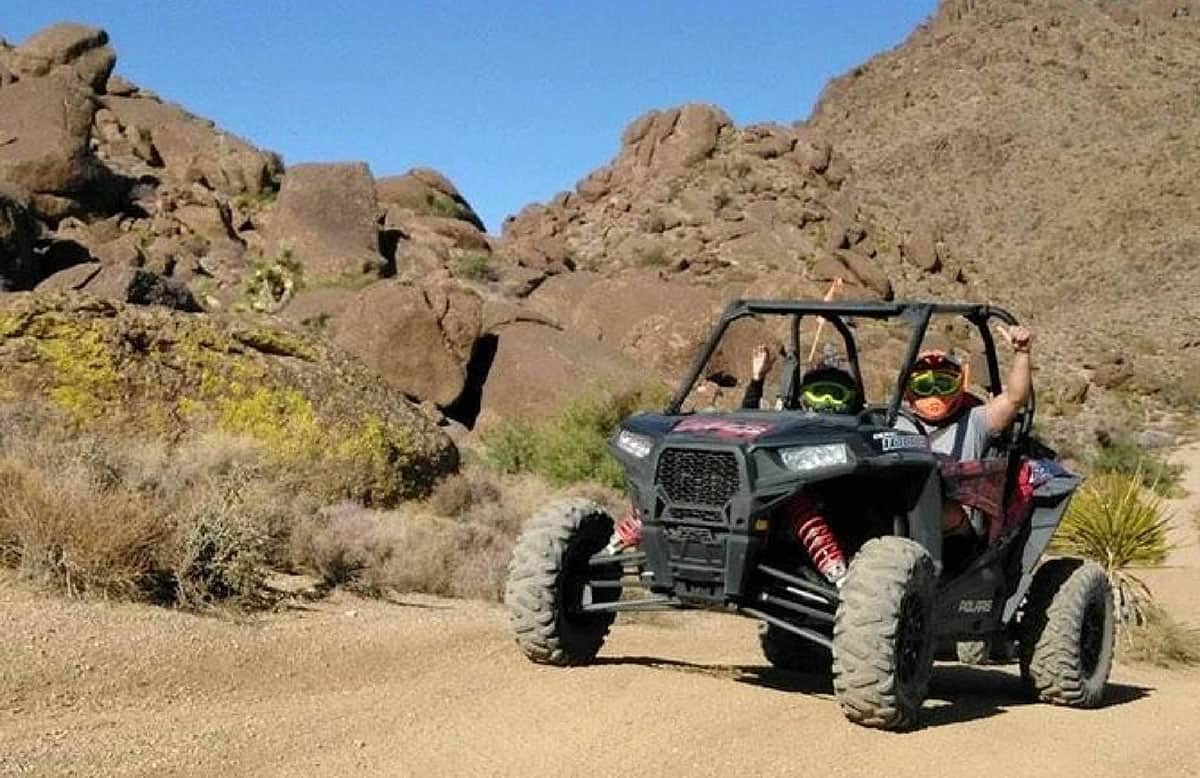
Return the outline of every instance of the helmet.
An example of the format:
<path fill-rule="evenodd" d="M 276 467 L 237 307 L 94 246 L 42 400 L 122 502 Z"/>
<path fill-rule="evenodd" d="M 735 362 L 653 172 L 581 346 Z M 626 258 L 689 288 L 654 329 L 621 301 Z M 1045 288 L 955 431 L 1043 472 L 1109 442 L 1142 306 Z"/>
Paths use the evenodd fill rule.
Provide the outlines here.
<path fill-rule="evenodd" d="M 948 353 L 940 350 L 922 352 L 910 370 L 906 384 L 905 399 L 920 419 L 932 424 L 940 424 L 953 416 L 962 406 L 965 401 L 964 372 L 960 363 Z"/>
<path fill-rule="evenodd" d="M 847 371 L 839 367 L 828 365 L 824 365 L 808 369 L 804 374 L 800 388 L 801 402 L 810 410 L 821 412 L 844 413 L 855 413 L 862 408 L 862 399 L 853 376 Z"/>

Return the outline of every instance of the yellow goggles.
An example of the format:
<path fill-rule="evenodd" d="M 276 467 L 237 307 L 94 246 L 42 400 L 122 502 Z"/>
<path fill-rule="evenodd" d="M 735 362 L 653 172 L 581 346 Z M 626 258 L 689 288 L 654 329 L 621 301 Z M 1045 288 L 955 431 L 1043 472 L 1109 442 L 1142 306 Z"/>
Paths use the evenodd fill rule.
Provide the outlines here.
<path fill-rule="evenodd" d="M 835 381 L 816 381 L 803 387 L 802 398 L 805 405 L 812 410 L 820 410 L 845 411 L 853 401 L 856 395 L 855 390 Z"/>
<path fill-rule="evenodd" d="M 931 369 L 914 372 L 908 377 L 908 390 L 917 397 L 944 396 L 955 394 L 962 388 L 962 374 L 956 371 L 936 370 Z"/>

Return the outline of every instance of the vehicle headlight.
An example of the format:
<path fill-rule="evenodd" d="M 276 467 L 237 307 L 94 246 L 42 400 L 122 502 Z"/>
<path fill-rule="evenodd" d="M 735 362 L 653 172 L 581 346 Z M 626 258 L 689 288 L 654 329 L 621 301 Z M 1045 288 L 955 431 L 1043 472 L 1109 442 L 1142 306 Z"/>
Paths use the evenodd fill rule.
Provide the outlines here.
<path fill-rule="evenodd" d="M 849 449 L 844 443 L 831 444 L 780 449 L 779 454 L 785 466 L 790 470 L 797 472 L 806 471 L 850 462 L 851 456 Z"/>
<path fill-rule="evenodd" d="M 641 459 L 649 455 L 653 447 L 654 442 L 652 438 L 632 432 L 628 430 L 622 429 L 617 436 L 616 443 L 618 448 L 636 458 Z"/>

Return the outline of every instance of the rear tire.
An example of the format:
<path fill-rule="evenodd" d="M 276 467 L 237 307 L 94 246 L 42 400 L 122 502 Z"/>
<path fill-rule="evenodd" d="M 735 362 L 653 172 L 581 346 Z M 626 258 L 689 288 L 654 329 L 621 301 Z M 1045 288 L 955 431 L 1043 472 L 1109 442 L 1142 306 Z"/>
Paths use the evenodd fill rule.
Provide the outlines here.
<path fill-rule="evenodd" d="M 1019 625 L 1021 674 L 1030 691 L 1040 700 L 1054 704 L 1085 708 L 1101 705 L 1112 662 L 1115 636 L 1114 607 L 1110 583 L 1102 568 L 1095 563 L 1074 559 L 1053 559 L 1044 564 L 1035 572 Z"/>
<path fill-rule="evenodd" d="M 510 565 L 505 597 L 516 642 L 526 656 L 534 662 L 557 665 L 579 665 L 592 661 L 601 647 L 615 618 L 614 612 L 585 613 L 578 610 L 583 602 L 611 602 L 620 599 L 621 588 L 593 589 L 586 584 L 589 579 L 620 580 L 620 566 L 600 568 L 590 566 L 587 560 L 606 546 L 613 532 L 613 519 L 600 505 L 584 499 L 570 499 L 550 505 L 535 515 L 526 525 L 515 546 Z"/>
<path fill-rule="evenodd" d="M 928 690 L 933 660 L 932 620 L 935 591 L 935 574 L 932 559 L 923 547 L 910 539 L 888 536 L 867 541 L 852 560 L 841 593 L 834 626 L 833 674 L 834 692 L 846 718 L 863 726 L 892 730 L 913 727 Z"/>
<path fill-rule="evenodd" d="M 780 669 L 826 675 L 830 673 L 832 666 L 832 654 L 828 649 L 773 625 L 764 624 L 759 627 L 760 644 L 764 656 L 773 667 Z"/>

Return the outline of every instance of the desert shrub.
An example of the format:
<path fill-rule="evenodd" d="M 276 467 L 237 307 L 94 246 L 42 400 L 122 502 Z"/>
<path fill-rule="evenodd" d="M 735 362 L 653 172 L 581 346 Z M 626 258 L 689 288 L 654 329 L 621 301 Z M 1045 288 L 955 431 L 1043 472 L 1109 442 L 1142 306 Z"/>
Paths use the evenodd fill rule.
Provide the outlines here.
<path fill-rule="evenodd" d="M 1142 485 L 1163 497 L 1182 496 L 1180 484 L 1184 470 L 1181 465 L 1172 464 L 1152 451 L 1146 449 L 1127 439 L 1121 438 L 1114 438 L 1105 441 L 1090 460 L 1090 466 L 1093 472 L 1102 473 L 1114 473 L 1138 477 Z"/>
<path fill-rule="evenodd" d="M 660 245 L 654 245 L 654 246 L 639 252 L 637 258 L 638 264 L 644 267 L 665 267 L 670 263 L 670 259 L 664 247 Z"/>
<path fill-rule="evenodd" d="M 432 508 L 441 516 L 456 517 L 477 506 L 498 502 L 501 498 L 501 487 L 489 474 L 476 470 L 469 472 L 462 472 L 443 479 L 434 490 L 429 501 Z"/>
<path fill-rule="evenodd" d="M 243 283 L 242 294 L 247 305 L 254 311 L 274 313 L 282 309 L 298 291 L 304 288 L 303 267 L 300 261 L 294 257 L 290 250 L 285 249 L 273 258 L 264 258 L 257 261 Z"/>
<path fill-rule="evenodd" d="M 1095 560 L 1103 566 L 1111 581 L 1117 608 L 1118 623 L 1122 625 L 1139 623 L 1144 620 L 1144 606 L 1149 600 L 1149 591 L 1130 569 L 1163 564 L 1171 547 L 1168 535 L 1168 523 L 1160 497 L 1143 487 L 1140 476 L 1109 473 L 1093 476 L 1086 480 L 1075 496 L 1051 543 L 1051 550 Z"/>
<path fill-rule="evenodd" d="M 250 605 L 260 591 L 267 567 L 275 563 L 295 517 L 308 503 L 285 483 L 265 477 L 261 445 L 243 438 L 216 434 L 174 444 L 72 434 L 56 413 L 0 408 L 4 432 L 0 447 L 0 564 L 73 595 L 95 594 L 202 606 L 229 599 Z"/>
<path fill-rule="evenodd" d="M 82 462 L 50 457 L 31 462 L 0 456 L 0 562 L 28 578 L 59 588 L 72 596 L 91 594 L 129 598 L 147 598 L 157 591 L 167 566 L 171 537 L 170 527 L 160 522 L 148 503 L 135 494 L 103 484 Z"/>
<path fill-rule="evenodd" d="M 483 445 L 483 461 L 502 473 L 515 473 L 532 472 L 535 468 L 536 452 L 541 433 L 539 427 L 529 422 L 504 420 L 487 430 L 481 437 Z"/>
<path fill-rule="evenodd" d="M 1125 631 L 1118 645 L 1121 657 L 1127 660 L 1152 664 L 1163 667 L 1200 664 L 1200 629 L 1176 622 L 1159 606 L 1149 603 L 1144 610 L 1144 622 Z"/>
<path fill-rule="evenodd" d="M 490 259 L 487 255 L 479 253 L 464 253 L 453 260 L 451 272 L 455 277 L 471 280 L 480 281 L 494 280 L 495 274 L 490 263 Z"/>
<path fill-rule="evenodd" d="M 205 489 L 191 498 L 190 503 L 177 518 L 178 534 L 173 568 L 178 602 L 191 607 L 203 607 L 219 601 L 234 600 L 244 603 L 253 602 L 262 592 L 265 580 L 269 535 L 255 518 L 252 506 L 246 503 L 237 487 L 223 484 Z"/>
<path fill-rule="evenodd" d="M 513 543 L 528 512 L 522 501 L 503 494 L 494 499 L 468 503 L 457 501 L 450 506 L 457 511 L 455 519 L 397 511 L 375 511 L 350 502 L 332 506 L 297 524 L 290 543 L 293 567 L 319 575 L 324 586 L 341 586 L 368 596 L 413 592 L 500 601 Z"/>
<path fill-rule="evenodd" d="M 613 392 L 594 389 L 571 400 L 549 419 L 537 423 L 511 422 L 500 424 L 483 435 L 484 460 L 500 471 L 509 473 L 534 472 L 559 486 L 586 481 L 592 481 L 618 488 L 624 484 L 623 470 L 608 452 L 607 443 L 622 419 L 636 411 L 661 405 L 665 398 L 662 389 L 649 387 L 629 392 Z"/>

